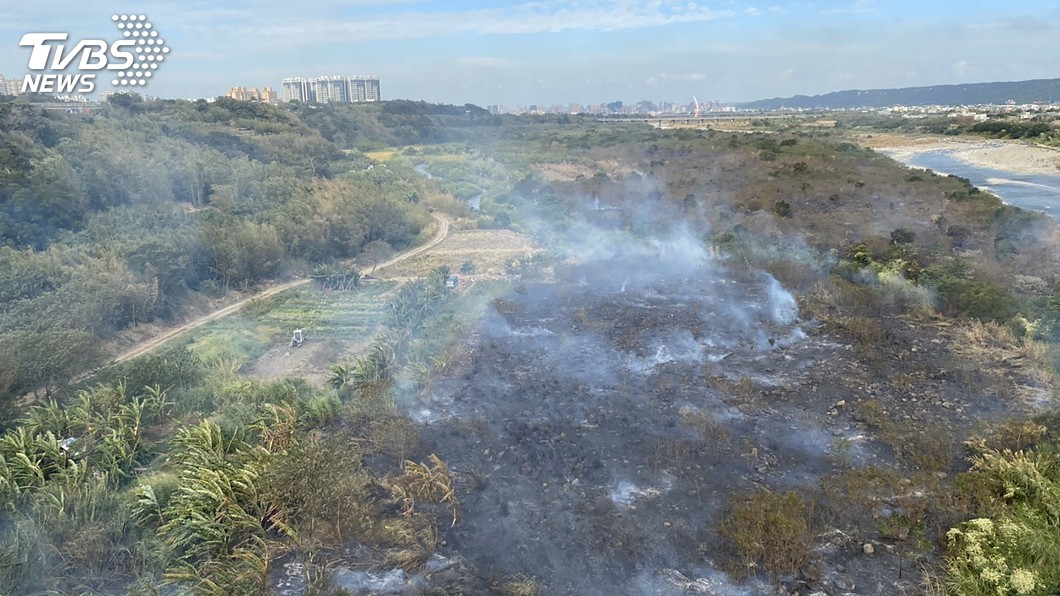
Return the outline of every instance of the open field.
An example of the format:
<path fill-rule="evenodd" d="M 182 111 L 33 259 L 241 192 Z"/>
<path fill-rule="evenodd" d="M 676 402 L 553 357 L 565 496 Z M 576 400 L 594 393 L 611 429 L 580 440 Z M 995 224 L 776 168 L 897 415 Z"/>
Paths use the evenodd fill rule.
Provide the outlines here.
<path fill-rule="evenodd" d="M 274 379 L 290 376 L 304 377 L 321 387 L 326 379 L 329 365 L 363 351 L 383 328 L 388 300 L 401 284 L 389 281 L 373 281 L 353 291 L 328 291 L 312 285 L 305 285 L 284 294 L 255 299 L 244 305 L 240 313 L 207 324 L 189 333 L 186 346 L 204 361 L 227 360 L 238 365 L 250 377 L 260 379 Z M 294 329 L 304 329 L 306 339 L 302 346 L 291 350 L 289 343 Z"/>
<path fill-rule="evenodd" d="M 445 240 L 432 249 L 389 268 L 385 273 L 385 277 L 406 277 L 423 276 L 440 266 L 448 266 L 453 273 L 459 274 L 463 264 L 470 261 L 474 266 L 474 277 L 496 277 L 505 275 L 507 264 L 514 260 L 526 259 L 541 251 L 529 236 L 508 230 L 462 230 L 449 233 Z"/>
<path fill-rule="evenodd" d="M 187 332 L 237 312 L 256 300 L 263 300 L 309 283 L 310 279 L 298 279 L 273 286 L 173 328 L 162 330 L 156 335 L 142 340 L 128 348 L 116 357 L 111 364 L 116 364 L 136 358 L 160 347 L 171 340 Z M 407 259 L 412 258 L 435 246 L 447 236 L 449 228 L 449 221 L 444 215 L 433 214 L 437 226 L 433 238 L 425 244 L 397 254 L 387 260 L 372 267 L 372 271 L 377 271 L 391 267 Z M 135 327 L 128 335 L 137 336 Z"/>
<path fill-rule="evenodd" d="M 386 150 L 368 151 L 364 152 L 364 156 L 374 161 L 383 162 L 388 161 L 397 151 L 393 149 Z"/>

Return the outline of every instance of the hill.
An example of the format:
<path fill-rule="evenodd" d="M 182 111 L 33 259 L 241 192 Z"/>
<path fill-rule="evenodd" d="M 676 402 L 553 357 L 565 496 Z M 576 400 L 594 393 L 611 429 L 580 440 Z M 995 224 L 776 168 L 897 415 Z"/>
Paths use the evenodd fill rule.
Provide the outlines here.
<path fill-rule="evenodd" d="M 1011 100 L 1019 104 L 1060 101 L 1060 79 L 1040 79 L 1026 81 L 977 83 L 889 89 L 859 90 L 847 90 L 812 96 L 799 95 L 794 97 L 767 99 L 741 104 L 740 108 L 770 110 L 787 108 L 792 109 L 831 109 L 882 108 L 900 105 L 958 105 L 1003 104 Z"/>
<path fill-rule="evenodd" d="M 190 307 L 297 272 L 355 258 L 367 250 L 398 251 L 425 240 L 432 221 L 420 199 L 430 192 L 424 178 L 409 167 L 376 168 L 356 149 L 369 145 L 406 144 L 443 141 L 456 129 L 489 122 L 472 108 L 399 101 L 344 106 L 264 105 L 222 98 L 215 101 L 146 100 L 132 94 L 115 96 L 91 115 L 49 112 L 28 98 L 0 98 L 0 332 L 6 339 L 0 347 L 0 427 L 14 419 L 3 415 L 15 398 L 37 389 L 53 395 L 74 377 L 111 357 L 101 346 L 139 325 L 168 325 L 188 316 Z"/>

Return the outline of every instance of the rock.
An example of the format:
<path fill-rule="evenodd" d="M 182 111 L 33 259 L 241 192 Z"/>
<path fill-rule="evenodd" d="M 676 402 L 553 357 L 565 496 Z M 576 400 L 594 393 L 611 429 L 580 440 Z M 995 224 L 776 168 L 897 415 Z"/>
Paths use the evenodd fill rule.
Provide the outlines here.
<path fill-rule="evenodd" d="M 835 407 L 837 408 L 841 408 L 846 406 L 846 402 L 845 400 L 841 400 L 837 402 L 836 401 Z"/>
<path fill-rule="evenodd" d="M 428 573 L 436 573 L 450 568 L 456 565 L 456 562 L 440 555 L 435 553 L 428 561 L 425 566 L 424 571 Z"/>
<path fill-rule="evenodd" d="M 875 551 L 875 547 L 870 543 L 865 543 L 862 548 L 864 555 L 873 555 Z"/>
<path fill-rule="evenodd" d="M 815 564 L 807 564 L 801 567 L 799 571 L 803 579 L 809 584 L 815 584 L 819 582 L 823 574 L 823 565 L 819 562 Z"/>
<path fill-rule="evenodd" d="M 332 575 L 332 581 L 337 588 L 354 593 L 395 594 L 409 593 L 424 587 L 422 578 L 409 578 L 403 570 L 396 569 L 380 574 L 361 571 L 353 571 L 346 569 L 338 569 Z"/>
<path fill-rule="evenodd" d="M 856 586 L 854 582 L 845 578 L 840 578 L 835 580 L 835 584 L 838 589 L 849 592 L 854 590 Z"/>
<path fill-rule="evenodd" d="M 937 478 L 941 480 L 945 480 L 948 476 L 947 472 L 940 471 L 935 474 Z"/>

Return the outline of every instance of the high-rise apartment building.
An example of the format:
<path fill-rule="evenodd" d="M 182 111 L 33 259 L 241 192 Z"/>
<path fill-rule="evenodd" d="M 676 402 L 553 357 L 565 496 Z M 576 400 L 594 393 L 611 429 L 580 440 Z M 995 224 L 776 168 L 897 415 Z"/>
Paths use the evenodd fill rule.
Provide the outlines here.
<path fill-rule="evenodd" d="M 0 95 L 20 95 L 21 93 L 22 79 L 6 79 L 0 74 Z"/>
<path fill-rule="evenodd" d="M 296 77 L 282 79 L 282 101 L 296 101 L 320 103 L 349 103 L 377 101 L 381 100 L 379 79 L 374 77 L 353 77 L 332 76 L 311 78 Z"/>

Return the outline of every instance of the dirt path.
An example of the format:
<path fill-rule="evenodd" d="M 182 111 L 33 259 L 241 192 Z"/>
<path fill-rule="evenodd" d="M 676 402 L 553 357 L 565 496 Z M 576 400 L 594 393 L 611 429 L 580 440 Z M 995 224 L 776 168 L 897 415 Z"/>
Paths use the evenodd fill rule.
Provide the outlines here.
<path fill-rule="evenodd" d="M 202 317 L 181 325 L 142 343 L 118 356 L 110 364 L 118 364 L 145 354 L 162 345 L 173 338 L 238 311 L 251 300 L 269 297 L 308 283 L 311 279 L 299 279 L 269 288 L 252 296 L 222 308 Z M 439 228 L 434 237 L 424 245 L 405 251 L 382 263 L 375 265 L 373 269 L 377 271 L 418 255 L 434 247 L 447 237 L 449 230 L 449 220 L 443 215 L 432 213 L 433 217 L 439 222 Z M 365 270 L 362 275 L 369 271 Z"/>

